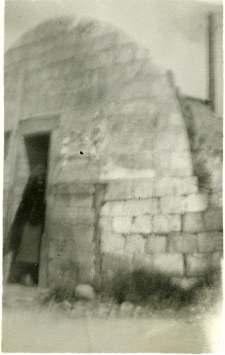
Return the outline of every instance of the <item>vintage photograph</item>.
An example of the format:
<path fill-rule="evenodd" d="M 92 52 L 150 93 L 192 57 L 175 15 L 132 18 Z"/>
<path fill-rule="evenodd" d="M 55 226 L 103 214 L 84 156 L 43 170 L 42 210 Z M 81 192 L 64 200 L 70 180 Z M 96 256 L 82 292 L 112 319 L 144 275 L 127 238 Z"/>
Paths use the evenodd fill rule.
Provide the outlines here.
<path fill-rule="evenodd" d="M 222 197 L 223 133 L 223 1 L 197 0 L 4 0 L 4 180 L 3 205 L 2 352 L 18 353 L 209 353 L 222 351 L 224 345 L 221 326 L 223 301 L 222 273 L 223 267 L 223 201 Z"/>

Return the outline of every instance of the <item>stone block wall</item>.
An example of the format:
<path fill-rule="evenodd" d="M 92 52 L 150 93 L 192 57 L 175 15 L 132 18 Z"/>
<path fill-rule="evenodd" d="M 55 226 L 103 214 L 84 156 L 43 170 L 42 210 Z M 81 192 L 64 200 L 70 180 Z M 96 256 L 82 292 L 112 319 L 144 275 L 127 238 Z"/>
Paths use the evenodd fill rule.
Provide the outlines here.
<path fill-rule="evenodd" d="M 221 235 L 223 228 L 222 182 L 223 154 L 223 119 L 215 114 L 208 105 L 198 100 L 184 98 L 180 95 L 180 102 L 188 133 L 193 163 L 194 174 L 198 176 L 199 184 L 199 189 L 207 195 L 208 199 L 207 209 L 202 214 L 203 223 L 201 233 L 198 237 L 199 249 L 202 252 L 209 253 L 216 249 L 222 251 L 222 244 Z M 195 269 L 196 260 L 205 263 L 199 259 L 192 259 L 193 268 Z M 219 256 L 215 253 L 212 263 L 214 264 Z"/>
<path fill-rule="evenodd" d="M 209 268 L 218 267 L 220 263 L 220 257 L 222 250 L 222 226 L 213 219 L 213 223 L 206 219 L 208 202 L 206 195 L 199 193 L 197 177 L 179 178 L 165 177 L 157 179 L 142 179 L 136 180 L 114 181 L 109 182 L 107 186 L 104 203 L 101 209 L 100 216 L 101 239 L 102 267 L 104 277 L 112 277 L 117 270 L 143 268 L 149 271 L 157 271 L 162 272 L 174 278 L 176 282 L 182 282 L 187 279 L 191 283 L 193 278 L 200 277 Z"/>

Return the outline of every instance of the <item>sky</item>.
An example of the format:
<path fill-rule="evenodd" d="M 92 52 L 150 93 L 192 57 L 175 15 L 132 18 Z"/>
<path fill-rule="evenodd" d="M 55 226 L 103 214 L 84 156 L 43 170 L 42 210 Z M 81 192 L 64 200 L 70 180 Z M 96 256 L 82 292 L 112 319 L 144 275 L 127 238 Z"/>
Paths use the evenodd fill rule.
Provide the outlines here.
<path fill-rule="evenodd" d="M 208 99 L 208 49 L 207 26 L 207 14 L 218 9 L 222 1 L 162 0 L 5 0 L 5 49 L 9 48 L 20 36 L 20 35 L 41 22 L 49 18 L 65 15 L 73 15 L 78 18 L 85 17 L 91 17 L 108 22 L 122 29 L 130 35 L 140 44 L 149 49 L 153 60 L 164 69 L 168 69 L 173 71 L 177 85 L 184 94 L 204 99 Z"/>

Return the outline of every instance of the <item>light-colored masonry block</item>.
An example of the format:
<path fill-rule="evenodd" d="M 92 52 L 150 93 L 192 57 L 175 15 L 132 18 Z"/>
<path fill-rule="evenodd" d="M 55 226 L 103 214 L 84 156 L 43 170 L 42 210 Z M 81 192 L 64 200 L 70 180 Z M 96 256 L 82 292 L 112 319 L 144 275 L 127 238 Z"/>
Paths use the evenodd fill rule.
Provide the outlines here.
<path fill-rule="evenodd" d="M 110 216 L 104 216 L 100 217 L 99 221 L 99 225 L 101 230 L 104 235 L 105 232 L 109 232 L 112 231 L 112 224 L 113 218 Z"/>
<path fill-rule="evenodd" d="M 112 227 L 113 231 L 117 233 L 130 233 L 132 222 L 132 217 L 123 216 L 121 217 L 118 216 L 113 218 Z"/>
<path fill-rule="evenodd" d="M 195 276 L 200 274 L 204 274 L 205 271 L 210 267 L 211 267 L 211 255 L 210 257 L 209 254 L 194 253 L 196 254 L 188 255 L 186 260 L 187 264 L 187 275 L 190 276 Z"/>
<path fill-rule="evenodd" d="M 180 276 L 184 274 L 184 269 L 183 256 L 180 254 L 155 254 L 151 257 L 153 257 L 153 267 L 156 271 L 164 273 L 169 275 Z"/>
<path fill-rule="evenodd" d="M 179 214 L 184 212 L 183 209 L 183 205 L 184 197 L 182 196 L 165 196 L 160 199 L 160 210 L 161 210 L 163 214 L 168 214 L 172 213 Z"/>
<path fill-rule="evenodd" d="M 205 230 L 208 231 L 218 230 L 219 231 L 223 229 L 223 214 L 222 209 L 208 209 L 204 214 Z"/>
<path fill-rule="evenodd" d="M 196 177 L 173 178 L 169 177 L 164 177 L 156 181 L 155 188 L 155 196 L 159 196 L 160 197 L 168 195 L 186 195 L 196 193 L 198 192 L 198 182 Z"/>
<path fill-rule="evenodd" d="M 166 252 L 167 241 L 167 237 L 166 236 L 152 235 L 148 237 L 146 247 L 146 252 L 149 254 L 159 253 L 163 253 Z"/>
<path fill-rule="evenodd" d="M 221 252 L 214 252 L 213 254 L 212 252 L 211 262 L 211 266 L 214 268 L 221 268 L 221 264 L 223 255 Z"/>
<path fill-rule="evenodd" d="M 170 195 L 186 195 L 196 193 L 198 192 L 198 183 L 197 178 L 192 176 L 192 177 L 177 178 L 175 177 L 165 177 L 157 179 L 151 178 L 153 179 L 128 180 L 124 181 L 111 182 L 107 187 L 105 198 L 106 201 L 115 200 L 138 199 L 143 199 L 155 197 L 160 197 Z"/>
<path fill-rule="evenodd" d="M 131 229 L 131 233 L 151 233 L 152 231 L 152 217 L 148 215 L 142 215 L 140 216 L 134 217 L 132 221 Z"/>
<path fill-rule="evenodd" d="M 139 181 L 133 180 L 128 180 L 124 181 L 112 182 L 108 185 L 107 190 L 105 195 L 105 199 L 106 201 L 111 200 L 118 200 L 135 199 L 139 199 L 150 198 L 154 196 L 154 179 L 150 179 L 146 180 L 144 179 Z"/>
<path fill-rule="evenodd" d="M 153 217 L 153 232 L 156 233 L 167 233 L 175 231 L 181 231 L 181 216 L 179 215 L 172 215 L 167 214 L 169 215 L 157 215 Z"/>
<path fill-rule="evenodd" d="M 223 249 L 223 234 L 221 233 L 216 232 L 212 232 L 210 233 L 199 233 L 198 236 L 198 246 L 199 252 L 207 252 L 205 253 L 211 252 L 222 251 Z"/>
<path fill-rule="evenodd" d="M 133 197 L 133 191 L 132 184 L 132 180 L 128 181 L 122 181 L 112 182 L 108 184 L 105 195 L 105 199 L 106 201 L 115 200 L 119 200 L 132 199 Z"/>
<path fill-rule="evenodd" d="M 190 194 L 192 195 L 184 196 L 170 196 L 162 197 L 160 200 L 160 208 L 163 214 L 175 213 L 176 214 L 182 214 L 188 212 L 200 212 L 206 210 L 208 202 L 207 200 L 207 196 L 203 194 Z"/>
<path fill-rule="evenodd" d="M 124 237 L 119 234 L 113 233 L 103 233 L 101 237 L 101 248 L 103 253 L 117 254 L 121 255 L 124 253 L 124 249 L 125 241 Z"/>
<path fill-rule="evenodd" d="M 144 255 L 144 256 L 140 254 L 136 254 L 131 256 L 132 258 L 132 266 L 133 270 L 143 269 L 149 272 L 153 271 L 153 260 L 152 255 Z"/>
<path fill-rule="evenodd" d="M 188 213 L 184 214 L 183 219 L 183 231 L 186 232 L 192 232 L 190 233 L 200 232 L 204 231 L 204 226 L 203 217 L 201 212 L 194 212 L 192 213 Z"/>
<path fill-rule="evenodd" d="M 206 209 L 208 205 L 208 199 L 206 194 L 190 194 L 192 195 L 188 195 L 184 200 L 184 212 L 200 212 L 206 210 Z"/>
<path fill-rule="evenodd" d="M 213 208 L 222 208 L 223 204 L 223 199 L 222 192 L 216 192 L 209 195 L 209 206 Z"/>
<path fill-rule="evenodd" d="M 140 215 L 142 216 L 132 217 L 125 217 L 127 216 L 119 217 L 114 217 L 113 220 L 113 231 L 117 233 L 131 234 L 132 233 L 151 233 L 152 231 L 152 225 L 151 216 L 149 215 Z"/>
<path fill-rule="evenodd" d="M 122 216 L 137 216 L 145 214 L 157 214 L 158 210 L 158 203 L 157 199 L 148 199 L 144 200 L 140 200 L 118 201 L 106 202 L 103 206 L 101 210 L 101 215 Z"/>
<path fill-rule="evenodd" d="M 192 253 L 197 252 L 197 237 L 194 233 L 193 235 L 189 234 L 181 234 L 183 235 L 173 236 L 172 235 L 168 237 L 169 245 L 169 252 L 174 253 Z"/>
<path fill-rule="evenodd" d="M 198 278 L 192 277 L 186 278 L 188 277 L 173 277 L 171 280 L 173 284 L 178 286 L 182 288 L 183 290 L 187 290 L 192 288 L 198 282 Z"/>
<path fill-rule="evenodd" d="M 125 249 L 124 247 L 125 254 L 132 255 L 140 254 L 144 254 L 145 250 L 145 244 L 146 242 L 144 238 L 140 235 L 130 235 L 126 237 Z"/>
<path fill-rule="evenodd" d="M 135 183 L 135 187 L 133 191 L 134 191 L 134 198 L 138 199 L 141 198 L 145 199 L 146 198 L 150 198 L 155 196 L 154 191 L 154 183 L 153 179 L 152 179 L 148 181 L 142 180 L 144 181 L 140 181 L 137 183 Z"/>

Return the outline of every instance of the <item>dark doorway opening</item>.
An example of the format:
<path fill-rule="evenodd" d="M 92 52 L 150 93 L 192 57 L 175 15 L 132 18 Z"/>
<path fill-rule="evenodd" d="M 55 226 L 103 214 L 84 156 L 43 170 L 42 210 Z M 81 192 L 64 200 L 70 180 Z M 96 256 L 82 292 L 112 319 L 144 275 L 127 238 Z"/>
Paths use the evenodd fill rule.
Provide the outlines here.
<path fill-rule="evenodd" d="M 47 170 L 48 158 L 48 154 L 50 138 L 48 133 L 43 135 L 26 136 L 25 139 L 25 143 L 29 164 L 31 173 L 33 171 L 36 166 L 41 165 L 45 167 Z"/>
<path fill-rule="evenodd" d="M 25 147 L 30 169 L 30 175 L 24 189 L 23 194 L 12 225 L 10 233 L 10 246 L 13 256 L 9 278 L 9 282 L 21 283 L 28 286 L 33 286 L 38 284 L 40 261 L 41 245 L 41 241 L 44 229 L 45 219 L 45 202 L 46 182 L 48 163 L 48 156 L 50 140 L 50 134 L 43 134 L 41 135 L 35 135 L 25 136 L 24 139 Z"/>

